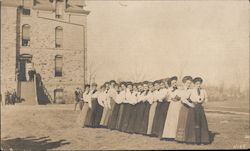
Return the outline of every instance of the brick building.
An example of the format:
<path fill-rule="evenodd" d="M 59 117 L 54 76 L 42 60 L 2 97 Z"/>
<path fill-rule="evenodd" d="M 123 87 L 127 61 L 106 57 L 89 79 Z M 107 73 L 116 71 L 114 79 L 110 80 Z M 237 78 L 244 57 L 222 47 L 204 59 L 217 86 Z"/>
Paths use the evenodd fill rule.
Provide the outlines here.
<path fill-rule="evenodd" d="M 85 5 L 84 0 L 1 0 L 1 52 L 1 93 L 3 97 L 6 91 L 16 90 L 18 95 L 22 98 L 33 100 L 26 94 L 34 93 L 35 98 L 41 104 L 45 102 L 66 103 L 74 102 L 74 91 L 77 86 L 82 88 L 85 82 L 86 62 L 86 35 L 87 15 L 90 13 L 84 9 Z M 30 69 L 35 69 L 37 74 L 35 82 L 30 82 L 27 74 Z"/>

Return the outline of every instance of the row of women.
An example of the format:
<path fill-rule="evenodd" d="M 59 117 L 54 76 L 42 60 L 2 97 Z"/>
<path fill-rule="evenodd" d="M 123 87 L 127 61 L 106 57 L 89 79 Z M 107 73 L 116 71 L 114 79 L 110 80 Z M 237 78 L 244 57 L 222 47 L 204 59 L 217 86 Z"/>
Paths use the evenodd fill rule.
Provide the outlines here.
<path fill-rule="evenodd" d="M 201 144 L 206 144 L 210 143 L 210 139 L 207 121 L 202 104 L 207 102 L 207 95 L 205 89 L 201 88 L 201 85 L 203 81 L 200 77 L 193 78 L 190 76 L 185 76 L 182 80 L 183 85 L 177 88 L 177 82 L 178 78 L 176 76 L 169 78 L 152 82 L 145 81 L 141 83 L 123 82 L 118 84 L 114 81 L 107 82 L 97 90 L 97 84 L 86 85 L 82 98 L 84 104 L 79 116 L 78 121 L 81 127 L 104 127 L 113 130 L 117 130 L 123 132 L 147 135 L 153 137 L 158 137 L 164 140 L 173 140 L 184 143 Z"/>

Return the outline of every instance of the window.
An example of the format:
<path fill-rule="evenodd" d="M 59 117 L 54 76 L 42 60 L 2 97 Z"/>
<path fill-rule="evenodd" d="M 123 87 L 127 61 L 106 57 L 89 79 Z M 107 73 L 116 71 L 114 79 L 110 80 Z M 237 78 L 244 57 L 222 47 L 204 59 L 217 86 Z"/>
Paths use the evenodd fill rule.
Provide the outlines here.
<path fill-rule="evenodd" d="M 56 3 L 56 11 L 55 12 L 56 18 L 61 19 L 63 18 L 64 5 L 64 1 L 62 0 L 58 0 Z"/>
<path fill-rule="evenodd" d="M 22 28 L 22 46 L 30 46 L 30 25 L 23 25 Z"/>
<path fill-rule="evenodd" d="M 63 28 L 61 27 L 56 27 L 55 32 L 55 47 L 57 48 L 61 48 L 63 43 Z"/>
<path fill-rule="evenodd" d="M 63 89 L 55 89 L 54 92 L 54 99 L 55 103 L 61 103 L 59 104 L 64 103 L 63 96 Z"/>
<path fill-rule="evenodd" d="M 62 71 L 63 61 L 63 57 L 61 55 L 57 55 L 55 58 L 55 77 L 62 77 Z"/>
<path fill-rule="evenodd" d="M 27 9 L 23 8 L 22 10 L 22 14 L 26 16 L 30 16 L 30 12 L 31 14 L 30 9 Z"/>

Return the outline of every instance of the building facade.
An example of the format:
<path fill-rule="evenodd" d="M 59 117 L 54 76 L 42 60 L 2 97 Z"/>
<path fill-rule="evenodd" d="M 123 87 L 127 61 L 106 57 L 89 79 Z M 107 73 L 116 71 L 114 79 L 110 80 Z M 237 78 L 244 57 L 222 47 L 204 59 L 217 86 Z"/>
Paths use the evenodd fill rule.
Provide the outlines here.
<path fill-rule="evenodd" d="M 87 22 L 87 15 L 90 13 L 84 9 L 85 5 L 84 0 L 5 0 L 1 0 L 1 93 L 3 97 L 6 91 L 11 91 L 15 89 L 20 96 L 23 90 L 21 84 L 28 80 L 28 71 L 31 69 L 35 69 L 37 78 L 39 78 L 37 82 L 38 100 L 43 97 L 39 95 L 43 93 L 45 94 L 51 103 L 70 103 L 74 101 L 74 90 L 78 87 L 82 88 L 85 82 L 87 50 L 86 40 Z"/>

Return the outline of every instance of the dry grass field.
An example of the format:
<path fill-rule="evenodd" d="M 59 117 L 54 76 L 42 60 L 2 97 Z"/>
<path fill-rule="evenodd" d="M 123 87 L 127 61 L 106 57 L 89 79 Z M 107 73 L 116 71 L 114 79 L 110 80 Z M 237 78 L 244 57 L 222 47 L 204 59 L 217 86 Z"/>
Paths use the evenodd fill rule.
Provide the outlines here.
<path fill-rule="evenodd" d="M 110 149 L 159 149 L 219 149 L 224 148 L 231 149 L 240 148 L 244 149 L 249 148 L 249 105 L 248 101 L 235 102 L 225 101 L 219 102 L 209 102 L 206 107 L 206 114 L 208 119 L 209 129 L 211 130 L 214 139 L 211 145 L 198 145 L 180 144 L 173 142 L 162 141 L 156 138 L 133 134 L 128 134 L 116 131 L 110 131 L 109 129 L 97 128 L 79 128 L 76 121 L 79 111 L 73 112 L 73 105 L 52 105 L 30 106 L 19 105 L 13 106 L 1 106 L 1 145 L 3 149 L 39 149 L 44 150 L 48 149 L 63 150 L 99 150 Z"/>

